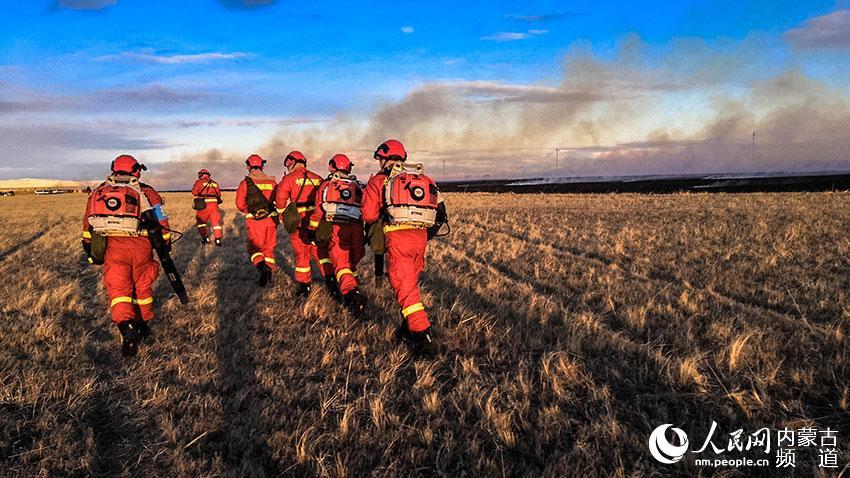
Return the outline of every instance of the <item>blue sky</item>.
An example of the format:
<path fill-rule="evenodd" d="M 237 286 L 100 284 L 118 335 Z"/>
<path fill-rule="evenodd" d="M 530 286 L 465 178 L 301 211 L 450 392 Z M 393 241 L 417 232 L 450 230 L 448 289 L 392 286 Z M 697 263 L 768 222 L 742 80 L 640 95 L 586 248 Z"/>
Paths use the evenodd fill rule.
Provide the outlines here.
<path fill-rule="evenodd" d="M 300 2 L 257 0 L 140 1 L 136 0 L 72 0 L 16 2 L 0 1 L 0 148 L 0 177 L 37 176 L 94 176 L 97 164 L 127 149 L 153 164 L 186 161 L 215 149 L 236 156 L 303 143 L 310 153 L 367 149 L 382 135 L 410 135 L 414 148 L 436 157 L 460 149 L 484 149 L 488 133 L 497 139 L 522 134 L 513 141 L 520 147 L 548 149 L 555 146 L 582 148 L 637 142 L 660 136 L 677 140 L 704 135 L 728 102 L 741 104 L 755 125 L 770 119 L 772 108 L 790 107 L 781 100 L 759 98 L 759 91 L 778 77 L 796 80 L 800 102 L 815 92 L 848 98 L 850 19 L 847 2 L 823 1 L 790 2 L 740 1 L 571 2 L 433 1 Z M 512 127 L 489 131 L 488 116 Z M 557 122 L 547 134 L 525 134 L 530 127 L 545 129 Z M 591 92 L 594 81 L 610 85 L 604 92 Z M 457 166 L 474 176 L 476 163 Z M 668 129 L 675 110 L 680 128 Z M 554 103 L 567 109 L 546 109 L 539 105 Z M 456 132 L 474 130 L 473 139 Z M 506 151 L 512 143 L 493 142 Z M 465 120 L 463 104 L 473 109 Z M 663 112 L 647 105 L 666 105 Z M 829 168 L 839 160 L 829 156 Z M 440 136 L 431 140 L 423 131 Z"/>

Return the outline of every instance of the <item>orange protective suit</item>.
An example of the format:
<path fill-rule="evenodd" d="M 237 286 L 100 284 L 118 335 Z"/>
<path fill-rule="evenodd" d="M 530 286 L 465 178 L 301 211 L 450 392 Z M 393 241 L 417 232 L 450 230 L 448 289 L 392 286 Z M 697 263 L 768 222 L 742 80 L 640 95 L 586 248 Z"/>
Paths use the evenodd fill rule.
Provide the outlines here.
<path fill-rule="evenodd" d="M 204 239 L 208 237 L 208 227 L 212 228 L 214 238 L 221 239 L 223 235 L 221 219 L 221 213 L 219 207 L 219 201 L 221 194 L 219 185 L 208 176 L 205 176 L 195 182 L 192 189 L 193 198 L 202 198 L 206 205 L 204 209 L 195 211 L 197 227 L 200 235 Z"/>
<path fill-rule="evenodd" d="M 314 245 L 308 236 L 309 224 L 309 218 L 314 208 L 316 190 L 323 180 L 320 176 L 304 167 L 298 167 L 282 178 L 276 194 L 277 211 L 281 214 L 289 203 L 295 203 L 302 220 L 297 230 L 290 234 L 290 242 L 295 255 L 295 281 L 304 284 L 309 284 L 311 280 L 311 257 L 319 263 L 324 277 L 333 274 L 332 262 L 329 257 L 327 244 Z"/>
<path fill-rule="evenodd" d="M 388 263 L 387 269 L 389 280 L 410 332 L 418 332 L 426 330 L 431 325 L 421 299 L 418 283 L 419 277 L 425 266 L 425 255 L 427 243 L 427 229 L 415 226 L 385 226 L 386 255 Z M 388 171 L 382 171 L 372 176 L 366 186 L 363 197 L 362 218 L 365 223 L 371 223 L 380 219 L 385 203 L 383 194 L 385 181 L 388 176 Z"/>
<path fill-rule="evenodd" d="M 238 210 L 246 215 L 246 226 L 248 239 L 247 247 L 251 262 L 256 266 L 263 262 L 273 271 L 275 267 L 274 253 L 277 239 L 276 237 L 277 217 L 273 216 L 257 219 L 249 212 L 246 200 L 247 194 L 247 181 L 243 179 L 238 186 L 236 196 L 236 205 Z M 258 169 L 254 169 L 248 174 L 267 199 L 273 200 L 277 184 L 274 177 L 267 175 Z"/>
<path fill-rule="evenodd" d="M 104 258 L 103 280 L 109 298 L 112 322 L 116 324 L 136 320 L 150 321 L 154 318 L 153 303 L 153 286 L 159 274 L 159 264 L 154 258 L 152 247 L 148 237 L 109 237 Z M 145 184 L 141 184 L 141 190 L 156 212 L 158 218 L 165 231 L 162 236 L 170 242 L 169 222 L 162 211 L 163 199 L 153 188 Z M 91 214 L 91 201 L 89 201 L 83 221 L 83 242 L 91 243 L 91 232 L 88 221 Z"/>

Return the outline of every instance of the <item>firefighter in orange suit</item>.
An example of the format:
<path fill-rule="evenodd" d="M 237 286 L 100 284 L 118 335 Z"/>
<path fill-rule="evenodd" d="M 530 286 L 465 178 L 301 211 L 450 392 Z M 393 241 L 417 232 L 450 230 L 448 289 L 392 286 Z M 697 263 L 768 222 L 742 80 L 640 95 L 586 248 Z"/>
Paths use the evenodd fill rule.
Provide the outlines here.
<path fill-rule="evenodd" d="M 306 157 L 299 151 L 291 151 L 283 161 L 288 173 L 282 179 L 278 188 L 276 196 L 277 211 L 282 214 L 287 205 L 294 204 L 301 218 L 301 222 L 295 232 L 290 234 L 290 242 L 295 255 L 294 278 L 296 282 L 296 295 L 307 296 L 311 289 L 311 256 L 319 263 L 327 286 L 332 295 L 336 295 L 336 284 L 333 278 L 333 268 L 329 257 L 326 243 L 318 246 L 313 242 L 309 235 L 309 218 L 314 208 L 316 190 L 323 180 L 320 176 L 306 168 L 307 162 Z"/>
<path fill-rule="evenodd" d="M 149 322 L 154 318 L 153 301 L 153 286 L 159 274 L 159 265 L 153 256 L 152 246 L 143 227 L 144 215 L 152 210 L 154 221 L 158 221 L 163 229 L 163 238 L 170 244 L 171 236 L 167 217 L 163 211 L 163 198 L 150 186 L 139 182 L 141 171 L 147 169 L 130 155 L 120 155 L 111 164 L 112 175 L 89 195 L 83 222 L 83 244 L 89 263 L 103 265 L 103 280 L 109 299 L 112 322 L 117 325 L 122 337 L 122 355 L 127 356 L 136 355 L 140 342 L 150 336 Z"/>
<path fill-rule="evenodd" d="M 210 243 L 208 231 L 208 227 L 211 227 L 216 246 L 222 246 L 221 242 L 223 234 L 221 220 L 221 213 L 219 207 L 221 200 L 221 193 L 219 185 L 211 177 L 210 172 L 206 169 L 201 169 L 198 173 L 198 179 L 194 184 L 192 189 L 193 199 L 198 203 L 203 203 L 203 209 L 196 209 L 196 220 L 197 226 L 201 239 L 201 243 L 205 245 Z"/>
<path fill-rule="evenodd" d="M 274 207 L 274 196 L 277 185 L 275 178 L 264 173 L 263 169 L 266 161 L 258 155 L 254 154 L 246 159 L 248 174 L 239 184 L 236 195 L 236 205 L 238 210 L 246 215 L 247 247 L 251 262 L 259 271 L 259 286 L 264 287 L 270 283 L 275 266 L 274 252 L 276 245 L 276 230 L 278 222 L 277 213 Z"/>
<path fill-rule="evenodd" d="M 363 195 L 363 187 L 351 173 L 353 165 L 345 154 L 336 154 L 329 162 L 330 175 L 321 185 L 316 193 L 315 206 L 310 219 L 311 238 L 315 238 L 315 232 L 323 218 L 332 224 L 332 231 L 329 246 L 329 252 L 333 264 L 335 275 L 344 304 L 355 316 L 363 316 L 367 299 L 358 289 L 357 267 L 365 253 L 363 224 L 361 214 Z"/>
<path fill-rule="evenodd" d="M 380 162 L 381 171 L 371 177 L 365 189 L 362 210 L 363 221 L 368 224 L 381 220 L 385 237 L 389 280 L 397 300 L 401 307 L 404 320 L 398 331 L 400 337 L 412 344 L 415 352 L 427 354 L 436 352 L 435 335 L 421 299 L 418 284 L 419 276 L 424 267 L 426 247 L 430 229 L 440 220 L 445 220 L 445 209 L 434 181 L 419 171 L 408 171 L 405 165 L 407 154 L 403 145 L 398 140 L 387 140 L 378 147 L 373 156 Z"/>

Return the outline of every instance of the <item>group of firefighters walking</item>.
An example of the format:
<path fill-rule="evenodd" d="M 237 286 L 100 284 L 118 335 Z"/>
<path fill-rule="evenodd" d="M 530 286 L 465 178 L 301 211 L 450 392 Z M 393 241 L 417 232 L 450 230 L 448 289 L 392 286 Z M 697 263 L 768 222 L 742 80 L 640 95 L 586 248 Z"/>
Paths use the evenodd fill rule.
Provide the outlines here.
<path fill-rule="evenodd" d="M 436 353 L 435 335 L 419 293 L 418 280 L 424 266 L 427 241 L 447 223 L 446 209 L 434 180 L 424 174 L 420 164 L 408 165 L 406 148 L 397 140 L 387 140 L 378 147 L 373 156 L 381 167 L 364 185 L 352 174 L 353 164 L 345 154 L 335 154 L 328 163 L 329 174 L 325 179 L 307 168 L 307 159 L 300 151 L 292 151 L 283 159 L 287 174 L 279 181 L 263 172 L 267 161 L 254 153 L 245 160 L 248 173 L 236 189 L 236 208 L 245 215 L 248 256 L 258 272 L 258 284 L 263 287 L 270 285 L 276 266 L 277 227 L 282 224 L 289 236 L 294 255 L 295 294 L 306 297 L 310 294 L 312 278 L 311 259 L 317 262 L 329 293 L 357 319 L 366 315 L 367 296 L 359 288 L 358 265 L 365 255 L 366 242 L 370 244 L 376 259 L 376 281 L 383 273 L 383 257 L 387 257 L 387 274 L 403 317 L 396 336 L 410 344 L 416 354 Z M 112 175 L 90 194 L 83 223 L 83 246 L 90 263 L 103 264 L 104 285 L 109 296 L 112 320 L 121 332 L 123 355 L 136 355 L 139 345 L 150 333 L 148 322 L 153 319 L 152 287 L 160 271 L 151 251 L 152 244 L 162 243 L 157 252 L 175 290 L 184 288 L 168 256 L 172 232 L 162 208 L 163 200 L 153 188 L 139 181 L 141 171 L 147 169 L 131 156 L 122 154 L 112 162 Z M 210 244 L 210 229 L 216 246 L 222 246 L 221 189 L 208 170 L 201 169 L 192 190 L 197 227 L 203 245 Z"/>

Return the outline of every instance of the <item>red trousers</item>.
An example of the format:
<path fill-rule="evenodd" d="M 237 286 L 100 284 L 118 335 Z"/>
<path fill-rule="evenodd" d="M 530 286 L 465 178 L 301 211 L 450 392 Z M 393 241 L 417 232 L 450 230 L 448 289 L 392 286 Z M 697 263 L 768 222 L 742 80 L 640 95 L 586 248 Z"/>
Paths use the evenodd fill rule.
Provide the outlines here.
<path fill-rule="evenodd" d="M 399 304 L 402 308 L 402 314 L 407 322 L 408 328 L 411 332 L 423 331 L 429 327 L 430 323 L 421 300 L 418 284 L 419 276 L 424 269 L 427 240 L 427 232 L 423 229 L 408 229 L 394 231 L 386 233 L 386 245 L 387 269 L 389 280 Z"/>
<path fill-rule="evenodd" d="M 213 202 L 207 202 L 205 209 L 196 212 L 196 221 L 199 233 L 202 238 L 206 238 L 208 235 L 208 225 L 212 227 L 214 237 L 221 240 L 222 236 L 221 214 L 217 203 Z"/>
<path fill-rule="evenodd" d="M 307 226 L 303 223 L 295 232 L 290 234 L 290 243 L 295 255 L 295 281 L 302 283 L 311 283 L 311 266 L 310 261 L 311 257 L 319 263 L 323 276 L 333 275 L 333 269 L 332 262 L 329 256 L 327 243 L 321 243 L 317 245 L 310 242 L 307 236 Z"/>
<path fill-rule="evenodd" d="M 357 266 L 365 254 L 364 237 L 364 231 L 363 224 L 359 222 L 352 224 L 333 224 L 332 234 L 329 244 L 329 250 L 340 292 L 344 295 L 357 287 Z"/>
<path fill-rule="evenodd" d="M 137 319 L 148 321 L 154 319 L 153 304 L 153 286 L 159 274 L 159 265 L 154 258 L 150 242 L 147 238 L 110 237 L 104 259 L 103 275 L 105 288 L 109 296 L 112 322 L 116 324 Z"/>
<path fill-rule="evenodd" d="M 248 240 L 247 247 L 251 262 L 256 266 L 264 261 L 274 272 L 275 266 L 274 252 L 277 240 L 276 233 L 277 225 L 272 218 L 265 218 L 260 220 L 256 220 L 251 218 L 246 218 L 246 225 Z"/>

